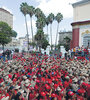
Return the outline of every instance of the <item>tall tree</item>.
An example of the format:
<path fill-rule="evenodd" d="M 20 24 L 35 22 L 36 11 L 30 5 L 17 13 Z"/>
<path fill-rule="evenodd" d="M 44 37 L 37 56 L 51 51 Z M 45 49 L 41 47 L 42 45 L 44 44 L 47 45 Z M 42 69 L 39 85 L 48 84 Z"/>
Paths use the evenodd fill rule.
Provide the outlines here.
<path fill-rule="evenodd" d="M 25 18 L 26 27 L 27 35 L 27 39 L 28 47 L 27 48 L 29 53 L 29 38 L 28 29 L 26 16 L 28 11 L 28 5 L 25 1 L 25 3 L 22 3 L 20 6 L 20 10 L 23 14 Z"/>
<path fill-rule="evenodd" d="M 57 41 L 58 33 L 59 25 L 61 21 L 62 19 L 63 21 L 63 15 L 60 13 L 58 13 L 55 18 L 55 19 L 58 23 L 57 28 L 56 38 L 55 43 L 55 47 L 56 49 Z"/>
<path fill-rule="evenodd" d="M 37 45 L 39 45 L 39 50 L 40 52 L 42 47 L 45 51 L 46 49 L 49 44 L 48 40 L 47 39 L 47 35 L 45 35 L 42 29 L 38 29 L 37 34 L 35 36 L 35 40 L 37 41 Z"/>
<path fill-rule="evenodd" d="M 36 22 L 36 25 L 37 29 L 42 29 L 43 31 L 43 27 L 45 26 L 45 18 L 43 17 L 39 17 Z"/>
<path fill-rule="evenodd" d="M 54 20 L 54 14 L 52 13 L 50 13 L 48 17 L 50 24 L 50 30 L 51 42 L 51 51 L 52 49 L 52 24 Z"/>
<path fill-rule="evenodd" d="M 37 40 L 37 44 L 39 47 L 39 51 L 41 51 L 42 43 L 43 38 L 44 40 L 44 33 L 42 29 L 38 29 L 36 34 L 35 37 L 36 42 Z"/>
<path fill-rule="evenodd" d="M 31 27 L 32 39 L 32 43 L 34 38 L 33 36 L 33 32 L 32 21 L 32 17 L 35 13 L 35 8 L 32 6 L 28 6 L 28 13 L 30 17 Z"/>
<path fill-rule="evenodd" d="M 13 30 L 12 31 L 12 37 L 17 37 L 17 32 Z"/>
<path fill-rule="evenodd" d="M 0 22 L 0 43 L 2 46 L 4 52 L 4 45 L 9 43 L 11 40 L 12 34 L 13 36 L 11 28 L 8 24 L 4 22 Z"/>
<path fill-rule="evenodd" d="M 48 29 L 49 21 L 48 16 L 46 19 L 47 31 L 47 35 L 50 35 L 48 33 Z M 49 38 L 48 39 L 49 41 Z"/>
<path fill-rule="evenodd" d="M 66 36 L 63 41 L 64 42 L 64 46 L 67 52 L 70 48 L 70 41 L 71 39 L 67 36 Z"/>
<path fill-rule="evenodd" d="M 36 8 L 35 11 L 35 15 L 37 18 L 37 20 L 40 16 L 41 17 L 42 12 L 40 8 Z"/>

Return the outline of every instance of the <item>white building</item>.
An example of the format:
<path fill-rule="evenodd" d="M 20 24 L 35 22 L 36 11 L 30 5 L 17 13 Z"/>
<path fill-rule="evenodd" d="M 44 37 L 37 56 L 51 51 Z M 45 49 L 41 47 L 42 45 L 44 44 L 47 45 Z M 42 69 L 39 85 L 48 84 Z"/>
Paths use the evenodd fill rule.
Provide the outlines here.
<path fill-rule="evenodd" d="M 13 27 L 13 14 L 12 14 L 8 11 L 2 8 L 0 8 L 0 21 L 6 22 L 12 29 Z"/>
<path fill-rule="evenodd" d="M 77 46 L 81 46 L 80 47 L 83 45 L 85 47 L 89 46 L 90 48 L 90 0 L 84 0 L 77 2 L 73 4 L 72 3 L 73 9 L 73 23 L 71 24 L 72 26 L 73 31 L 72 35 L 71 48 L 73 48 Z"/>
<path fill-rule="evenodd" d="M 20 53 L 22 50 L 27 51 L 28 44 L 27 39 L 27 37 L 21 37 L 18 39 L 19 43 L 19 49 Z M 32 42 L 32 39 L 29 38 L 29 42 Z"/>
<path fill-rule="evenodd" d="M 7 49 L 12 50 L 19 49 L 19 52 L 22 52 L 22 50 L 27 51 L 28 44 L 27 43 L 27 38 L 25 37 L 21 37 L 17 39 L 14 37 L 12 37 L 12 41 L 4 46 L 5 51 Z M 29 42 L 31 42 L 32 41 L 29 37 Z M 2 49 L 2 45 L 0 45 L 0 49 Z M 29 48 L 30 48 L 30 47 L 29 46 Z"/>

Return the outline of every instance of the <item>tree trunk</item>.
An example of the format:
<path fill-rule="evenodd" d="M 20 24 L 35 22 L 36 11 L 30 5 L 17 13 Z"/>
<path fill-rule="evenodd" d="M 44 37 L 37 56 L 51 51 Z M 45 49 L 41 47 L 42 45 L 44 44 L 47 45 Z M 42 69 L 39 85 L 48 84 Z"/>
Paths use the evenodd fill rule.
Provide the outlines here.
<path fill-rule="evenodd" d="M 47 34 L 49 37 L 48 30 L 48 24 L 47 27 Z M 49 38 L 48 36 L 48 40 L 49 42 Z"/>
<path fill-rule="evenodd" d="M 27 49 L 29 54 L 29 39 L 28 28 L 27 24 L 26 15 L 25 16 L 25 21 L 26 25 L 27 37 L 27 45 L 28 43 Z"/>
<path fill-rule="evenodd" d="M 4 53 L 4 45 L 2 45 L 2 49 Z"/>
<path fill-rule="evenodd" d="M 31 27 L 32 39 L 32 43 L 33 41 L 33 32 L 32 21 L 32 17 L 30 17 L 31 23 Z"/>
<path fill-rule="evenodd" d="M 51 51 L 52 49 L 52 22 L 50 25 L 50 29 L 51 41 Z"/>
<path fill-rule="evenodd" d="M 57 29 L 56 37 L 55 44 L 55 50 L 56 48 L 57 43 L 58 31 L 59 27 L 59 23 L 58 22 Z"/>

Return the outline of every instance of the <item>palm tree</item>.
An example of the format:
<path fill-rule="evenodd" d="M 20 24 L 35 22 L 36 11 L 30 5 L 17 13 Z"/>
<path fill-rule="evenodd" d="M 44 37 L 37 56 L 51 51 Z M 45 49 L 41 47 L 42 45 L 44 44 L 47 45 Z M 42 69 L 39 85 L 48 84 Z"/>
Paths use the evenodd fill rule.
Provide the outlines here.
<path fill-rule="evenodd" d="M 42 29 L 43 31 L 43 27 L 45 26 L 45 18 L 41 17 L 39 17 L 36 22 L 36 25 L 37 29 Z"/>
<path fill-rule="evenodd" d="M 32 16 L 33 16 L 35 12 L 35 8 L 32 6 L 28 6 L 28 13 L 30 17 L 31 27 L 32 39 L 32 43 L 34 38 L 33 36 L 33 32 L 32 21 Z"/>
<path fill-rule="evenodd" d="M 52 23 L 54 19 L 54 14 L 52 13 L 50 13 L 48 17 L 50 24 L 50 29 L 51 41 L 51 51 L 52 49 Z"/>
<path fill-rule="evenodd" d="M 49 20 L 47 16 L 46 20 L 47 30 L 47 36 L 48 34 L 48 30 Z M 48 39 L 49 41 L 49 38 Z"/>
<path fill-rule="evenodd" d="M 38 29 L 36 34 L 35 37 L 36 42 L 37 40 L 37 44 L 39 47 L 39 51 L 41 51 L 42 43 L 42 42 L 44 39 L 44 33 L 42 29 Z"/>
<path fill-rule="evenodd" d="M 37 18 L 37 19 L 41 16 L 42 12 L 40 8 L 36 8 L 35 11 L 35 15 Z"/>
<path fill-rule="evenodd" d="M 28 48 L 28 53 L 29 51 L 29 39 L 28 30 L 27 21 L 26 17 L 28 9 L 27 11 L 27 8 L 28 6 L 26 2 L 24 4 L 23 2 L 20 6 L 20 10 L 23 14 L 25 18 L 26 27 L 27 35 Z"/>
<path fill-rule="evenodd" d="M 64 46 L 67 51 L 70 49 L 70 40 L 71 40 L 67 35 L 64 39 Z"/>
<path fill-rule="evenodd" d="M 60 22 L 61 22 L 62 19 L 63 21 L 63 15 L 60 13 L 58 13 L 55 18 L 55 19 L 58 23 L 57 28 L 56 38 L 55 43 L 55 47 L 56 49 L 57 41 L 58 31 Z"/>

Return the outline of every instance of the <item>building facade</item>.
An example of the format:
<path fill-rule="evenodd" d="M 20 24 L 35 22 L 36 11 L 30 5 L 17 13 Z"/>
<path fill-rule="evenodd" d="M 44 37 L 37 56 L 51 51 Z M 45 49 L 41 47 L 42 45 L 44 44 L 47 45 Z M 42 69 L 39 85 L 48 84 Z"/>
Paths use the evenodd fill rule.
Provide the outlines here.
<path fill-rule="evenodd" d="M 73 48 L 77 46 L 81 46 L 80 47 L 83 45 L 85 47 L 89 46 L 90 48 L 90 11 L 89 13 L 90 5 L 90 0 L 84 0 L 77 2 L 73 4 L 72 3 L 73 9 L 73 23 L 71 24 L 72 26 L 72 31 L 73 29 L 72 33 L 71 48 Z"/>
<path fill-rule="evenodd" d="M 66 37 L 67 37 L 71 39 L 72 39 L 72 32 L 70 31 L 66 32 L 59 32 L 59 41 L 58 42 L 59 44 L 63 44 L 65 36 Z"/>
<path fill-rule="evenodd" d="M 27 51 L 27 45 L 28 47 L 27 38 L 25 37 L 20 37 L 17 39 L 14 37 L 12 37 L 12 41 L 9 43 L 5 45 L 4 49 L 7 50 L 7 49 L 12 50 L 19 49 L 19 53 L 20 52 L 24 51 L 22 50 Z M 29 38 L 29 42 L 33 41 L 31 39 L 31 38 Z M 0 49 L 2 49 L 2 46 L 0 44 Z"/>
<path fill-rule="evenodd" d="M 6 22 L 12 29 L 13 27 L 13 14 L 12 14 L 8 11 L 2 8 L 0 8 L 0 21 Z"/>

